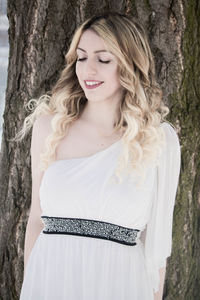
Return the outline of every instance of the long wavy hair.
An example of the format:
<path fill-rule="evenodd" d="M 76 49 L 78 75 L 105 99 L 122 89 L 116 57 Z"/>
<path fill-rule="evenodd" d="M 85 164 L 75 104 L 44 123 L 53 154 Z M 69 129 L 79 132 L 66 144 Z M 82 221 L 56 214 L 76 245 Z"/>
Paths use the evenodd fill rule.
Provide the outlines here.
<path fill-rule="evenodd" d="M 158 158 L 164 141 L 164 133 L 160 125 L 169 111 L 168 107 L 164 105 L 162 98 L 162 92 L 160 87 L 156 80 L 154 59 L 149 44 L 148 39 L 143 27 L 139 23 L 133 16 L 122 14 L 115 12 L 108 12 L 88 19 L 76 30 L 65 58 L 66 64 L 61 73 L 61 75 L 49 94 L 42 95 L 39 99 L 30 99 L 26 106 L 33 112 L 25 118 L 22 129 L 16 135 L 15 140 L 21 140 L 32 126 L 38 115 L 45 114 L 54 114 L 51 121 L 52 131 L 46 139 L 45 144 L 45 151 L 41 154 L 40 169 L 45 170 L 56 157 L 56 148 L 65 135 L 71 123 L 78 119 L 85 106 L 87 99 L 78 81 L 75 71 L 77 57 L 76 50 L 81 37 L 85 30 L 90 29 L 103 39 L 109 50 L 117 59 L 118 63 L 118 71 L 120 83 L 124 90 L 124 95 L 120 104 L 119 117 L 114 126 L 115 130 L 124 132 L 122 137 L 123 147 L 123 153 L 118 162 L 118 167 L 115 173 L 121 183 L 120 175 L 123 169 L 134 174 L 133 170 L 144 178 L 145 171 L 150 162 L 158 162 Z"/>

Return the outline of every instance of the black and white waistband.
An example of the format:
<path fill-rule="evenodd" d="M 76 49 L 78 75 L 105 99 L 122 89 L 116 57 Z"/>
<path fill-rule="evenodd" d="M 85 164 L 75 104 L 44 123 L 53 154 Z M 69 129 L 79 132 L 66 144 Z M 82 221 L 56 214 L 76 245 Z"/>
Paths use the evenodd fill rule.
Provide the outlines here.
<path fill-rule="evenodd" d="M 129 228 L 107 222 L 94 220 L 77 218 L 65 218 L 61 217 L 41 216 L 43 221 L 44 225 L 43 233 L 50 234 L 65 234 L 83 236 L 102 239 L 108 240 L 122 244 L 133 246 L 137 244 L 136 242 L 138 234 L 141 230 Z"/>

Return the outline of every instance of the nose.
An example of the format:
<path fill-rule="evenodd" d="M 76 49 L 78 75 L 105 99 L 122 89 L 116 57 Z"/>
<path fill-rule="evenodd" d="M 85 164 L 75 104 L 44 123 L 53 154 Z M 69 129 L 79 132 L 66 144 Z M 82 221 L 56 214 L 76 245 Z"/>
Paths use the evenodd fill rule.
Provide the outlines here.
<path fill-rule="evenodd" d="M 89 75 L 93 75 L 97 73 L 97 71 L 95 63 L 91 60 L 87 59 L 85 66 L 85 74 L 89 76 Z"/>

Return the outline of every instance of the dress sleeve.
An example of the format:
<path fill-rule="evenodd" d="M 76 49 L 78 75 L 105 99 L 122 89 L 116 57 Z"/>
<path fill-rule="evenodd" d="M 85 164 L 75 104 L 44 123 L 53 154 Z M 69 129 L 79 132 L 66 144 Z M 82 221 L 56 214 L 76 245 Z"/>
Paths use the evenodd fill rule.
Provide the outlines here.
<path fill-rule="evenodd" d="M 163 149 L 157 166 L 156 167 L 156 172 L 155 189 L 153 195 L 150 217 L 146 227 L 144 244 L 145 262 L 148 276 L 155 293 L 159 290 L 159 285 L 160 281 L 159 274 L 159 269 L 166 266 L 167 258 L 171 255 L 172 245 L 172 236 L 173 214 L 177 189 L 178 185 L 180 170 L 181 153 L 178 135 L 172 126 L 168 123 L 164 121 L 161 125 L 165 133 L 165 145 Z"/>

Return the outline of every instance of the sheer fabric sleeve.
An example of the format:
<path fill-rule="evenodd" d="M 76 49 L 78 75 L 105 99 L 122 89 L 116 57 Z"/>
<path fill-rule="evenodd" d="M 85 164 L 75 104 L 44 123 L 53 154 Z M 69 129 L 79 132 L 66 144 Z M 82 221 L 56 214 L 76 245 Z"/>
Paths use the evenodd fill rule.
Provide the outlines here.
<path fill-rule="evenodd" d="M 178 183 L 179 179 L 181 155 L 180 146 L 178 137 L 173 127 L 169 123 L 165 122 L 161 124 L 161 126 L 165 133 L 165 145 L 159 158 L 159 162 L 156 168 L 156 174 L 155 187 L 153 195 L 150 217 L 146 227 L 144 251 L 145 253 L 145 260 L 148 276 L 154 292 L 158 291 L 160 282 L 159 273 L 159 269 L 166 266 L 166 260 L 171 255 L 172 243 L 172 236 L 173 214 Z"/>

